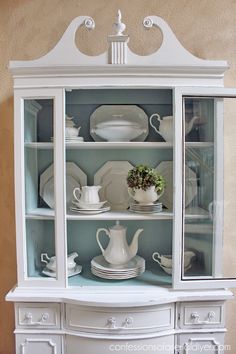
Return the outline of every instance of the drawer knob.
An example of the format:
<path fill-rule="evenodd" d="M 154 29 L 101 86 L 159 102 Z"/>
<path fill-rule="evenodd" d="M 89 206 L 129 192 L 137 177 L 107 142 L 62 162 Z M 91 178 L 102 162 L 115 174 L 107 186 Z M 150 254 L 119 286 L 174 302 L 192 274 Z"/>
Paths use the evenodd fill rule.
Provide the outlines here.
<path fill-rule="evenodd" d="M 133 318 L 132 317 L 128 317 L 126 318 L 125 319 L 125 320 L 123 324 L 123 327 L 126 327 L 133 324 Z"/>
<path fill-rule="evenodd" d="M 26 313 L 24 318 L 26 322 L 30 322 L 31 324 L 32 320 L 32 313 L 28 312 L 29 313 Z"/>
<path fill-rule="evenodd" d="M 196 324 L 200 324 L 202 325 L 211 323 L 212 319 L 215 317 L 215 313 L 214 311 L 210 311 L 207 316 L 207 320 L 204 321 L 200 321 L 199 319 L 200 315 L 196 312 L 191 313 L 191 318 L 194 322 Z"/>
<path fill-rule="evenodd" d="M 108 317 L 107 324 L 110 328 L 116 328 L 116 318 L 114 317 L 110 317 L 109 319 Z"/>
<path fill-rule="evenodd" d="M 133 318 L 131 317 L 126 317 L 121 326 L 117 326 L 116 318 L 114 317 L 110 317 L 109 319 L 108 317 L 107 324 L 110 329 L 117 330 L 121 330 L 126 328 L 133 323 Z"/>
<path fill-rule="evenodd" d="M 31 319 L 33 319 L 32 313 L 29 312 L 25 314 L 24 318 L 27 323 L 31 325 L 41 325 L 49 319 L 49 314 L 47 312 L 43 313 L 42 314 L 40 319 L 38 320 L 40 321 L 35 321 L 35 322 Z"/>

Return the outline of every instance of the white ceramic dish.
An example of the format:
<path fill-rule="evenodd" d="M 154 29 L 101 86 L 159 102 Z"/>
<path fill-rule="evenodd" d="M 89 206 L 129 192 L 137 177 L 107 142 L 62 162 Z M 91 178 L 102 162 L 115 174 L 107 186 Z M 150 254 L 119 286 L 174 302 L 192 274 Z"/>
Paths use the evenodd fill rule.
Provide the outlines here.
<path fill-rule="evenodd" d="M 162 203 L 161 203 L 157 202 L 159 203 L 148 204 L 144 205 L 146 204 L 132 203 L 130 204 L 130 208 L 129 210 L 136 213 L 147 213 L 145 214 L 152 213 L 158 213 L 162 211 Z"/>
<path fill-rule="evenodd" d="M 95 173 L 94 178 L 94 185 L 101 185 L 102 187 L 99 193 L 102 200 L 107 200 L 111 206 L 111 210 L 125 210 L 129 207 L 129 203 L 130 197 L 128 193 L 127 182 L 126 182 L 128 171 L 134 167 L 127 161 L 108 161 Z"/>
<path fill-rule="evenodd" d="M 94 111 L 90 117 L 90 133 L 95 141 L 102 141 L 106 140 L 111 141 L 144 141 L 147 136 L 149 132 L 148 117 L 145 112 L 141 108 L 136 105 L 102 105 Z"/>
<path fill-rule="evenodd" d="M 133 271 L 137 270 L 137 269 L 145 267 L 145 260 L 141 257 L 137 255 L 130 261 L 127 264 L 114 267 L 104 259 L 103 255 L 99 255 L 99 256 L 94 257 L 91 262 L 91 266 L 92 266 L 98 270 L 108 272 L 108 274 L 119 273 Z"/>
<path fill-rule="evenodd" d="M 82 214 L 90 214 L 90 215 L 102 213 L 109 211 L 111 208 L 110 206 L 106 206 L 101 208 L 95 209 L 85 209 L 74 207 L 70 207 L 70 211 Z"/>
<path fill-rule="evenodd" d="M 97 125 L 95 129 L 93 131 L 96 135 L 107 141 L 124 141 L 122 142 L 130 141 L 136 138 L 141 135 L 143 131 L 139 126 L 135 125 L 131 125 L 119 124 L 115 123 L 114 125 L 112 124 L 104 124 L 102 123 Z"/>
<path fill-rule="evenodd" d="M 87 184 L 87 176 L 75 163 L 71 162 L 67 162 L 66 165 L 66 203 L 68 208 L 73 199 L 73 192 L 74 188 L 83 186 Z M 54 164 L 51 164 L 40 176 L 40 195 L 50 208 L 54 209 Z"/>
<path fill-rule="evenodd" d="M 91 272 L 95 275 L 101 278 L 113 280 L 117 280 L 128 279 L 136 277 L 143 273 L 145 270 L 145 260 L 141 257 L 140 256 L 136 256 L 130 261 L 125 265 L 115 267 L 106 261 L 102 255 L 93 258 L 91 262 Z"/>
<path fill-rule="evenodd" d="M 70 277 L 81 273 L 82 269 L 82 266 L 80 265 L 76 265 L 74 269 L 69 271 L 68 272 L 68 277 Z M 47 269 L 47 267 L 45 267 L 42 272 L 44 275 L 55 278 L 56 276 L 56 272 L 50 271 L 52 270 Z"/>
<path fill-rule="evenodd" d="M 98 272 L 92 268 L 91 269 L 91 273 L 100 278 L 111 280 L 122 280 L 134 278 L 142 274 L 145 270 L 145 269 L 140 270 L 135 272 L 136 273 L 128 273 L 120 275 L 113 275 L 103 274 L 99 272 Z"/>
<path fill-rule="evenodd" d="M 166 183 L 165 190 L 163 194 L 160 198 L 159 201 L 163 203 L 164 206 L 170 210 L 173 210 L 173 161 L 163 161 L 154 169 L 160 174 L 164 177 Z M 197 178 L 196 174 L 192 169 L 187 166 L 185 166 L 185 178 L 186 182 L 185 191 L 185 207 L 187 207 L 192 201 L 197 194 Z"/>

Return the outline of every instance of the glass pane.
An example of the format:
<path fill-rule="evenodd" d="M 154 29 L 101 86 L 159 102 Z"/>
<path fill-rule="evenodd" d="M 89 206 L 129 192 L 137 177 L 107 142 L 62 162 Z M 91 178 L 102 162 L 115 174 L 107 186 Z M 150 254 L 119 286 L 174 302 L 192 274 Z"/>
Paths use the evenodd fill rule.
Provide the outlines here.
<path fill-rule="evenodd" d="M 230 157 L 235 160 L 236 149 L 226 150 L 224 166 L 223 159 L 224 140 L 223 119 L 226 127 L 234 122 L 234 111 L 236 107 L 236 98 L 208 97 L 184 97 L 183 102 L 184 122 L 185 132 L 184 155 L 185 168 L 183 172 L 184 180 L 184 238 L 183 243 L 184 251 L 182 259 L 182 275 L 184 279 L 211 279 L 232 278 L 236 276 L 236 262 L 233 252 L 236 236 L 235 228 L 232 224 L 234 218 L 232 214 L 233 205 L 236 199 L 231 197 L 230 193 L 235 190 L 236 184 L 232 176 L 234 166 L 236 161 L 230 161 Z M 229 146 L 230 132 L 225 137 L 225 147 Z M 231 230 L 228 227 L 227 221 L 231 215 Z M 226 201 L 224 207 L 223 197 Z"/>
<path fill-rule="evenodd" d="M 52 260 L 50 263 L 50 257 L 55 256 L 55 241 L 54 218 L 54 163 L 53 155 L 54 151 L 53 136 L 53 99 L 36 99 L 32 100 L 25 100 L 24 105 L 24 124 L 25 158 L 25 218 L 27 257 L 27 268 L 29 277 L 56 276 L 56 270 Z"/>

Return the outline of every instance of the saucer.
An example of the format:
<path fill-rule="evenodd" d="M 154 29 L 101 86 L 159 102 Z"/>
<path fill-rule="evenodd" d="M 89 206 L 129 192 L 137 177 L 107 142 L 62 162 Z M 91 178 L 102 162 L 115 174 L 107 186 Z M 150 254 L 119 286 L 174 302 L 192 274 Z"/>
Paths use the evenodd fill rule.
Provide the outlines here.
<path fill-rule="evenodd" d="M 107 201 L 104 201 L 96 203 L 85 203 L 74 200 L 72 202 L 76 207 L 80 209 L 91 210 L 96 210 L 102 208 Z"/>
<path fill-rule="evenodd" d="M 81 273 L 82 269 L 82 266 L 77 264 L 72 270 L 68 271 L 68 277 L 70 277 L 78 274 Z M 56 278 L 56 272 L 50 270 L 45 267 L 42 271 L 43 274 L 50 277 Z"/>
<path fill-rule="evenodd" d="M 75 207 L 70 207 L 70 211 L 83 214 L 97 214 L 109 211 L 112 208 L 109 205 L 101 208 L 93 209 L 87 209 Z"/>

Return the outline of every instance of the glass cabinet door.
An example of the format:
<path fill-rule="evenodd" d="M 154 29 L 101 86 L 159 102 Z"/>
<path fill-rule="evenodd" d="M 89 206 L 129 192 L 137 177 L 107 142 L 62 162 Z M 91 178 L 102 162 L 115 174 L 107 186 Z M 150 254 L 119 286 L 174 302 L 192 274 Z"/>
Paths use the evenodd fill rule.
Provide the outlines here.
<path fill-rule="evenodd" d="M 231 281 L 231 285 L 235 285 L 236 267 L 236 258 L 233 251 L 236 245 L 236 232 L 233 226 L 233 216 L 232 211 L 236 206 L 235 200 L 232 196 L 235 190 L 236 183 L 233 176 L 236 171 L 235 164 L 236 147 L 232 143 L 232 131 L 236 133 L 235 122 L 236 98 L 231 94 L 223 96 L 221 94 L 211 95 L 183 95 L 182 102 L 183 130 L 182 128 L 183 142 L 182 184 L 183 188 L 183 229 L 181 271 L 181 281 L 191 284 L 198 282 L 203 287 L 211 287 L 211 283 L 216 280 L 219 282 L 225 280 Z M 224 165 L 224 146 L 226 152 Z M 225 127 L 225 144 L 224 141 L 224 125 Z M 232 225 L 230 230 L 228 222 Z M 231 145 L 232 150 L 228 150 Z"/>
<path fill-rule="evenodd" d="M 15 127 L 16 145 L 15 156 L 16 162 L 15 166 L 16 182 L 16 205 L 23 205 L 17 208 L 16 215 L 18 238 L 17 252 L 19 261 L 19 283 L 29 282 L 37 284 L 51 283 L 53 280 L 56 285 L 58 279 L 57 252 L 60 248 L 55 231 L 58 226 L 59 218 L 57 217 L 60 210 L 60 203 L 56 203 L 56 184 L 58 189 L 63 183 L 59 178 L 54 178 L 56 169 L 60 164 L 61 157 L 56 153 L 56 141 L 55 137 L 56 129 L 56 119 L 61 120 L 57 113 L 59 104 L 61 98 L 52 90 L 31 90 L 30 95 L 27 92 L 23 91 L 16 95 L 15 108 L 16 112 Z"/>

